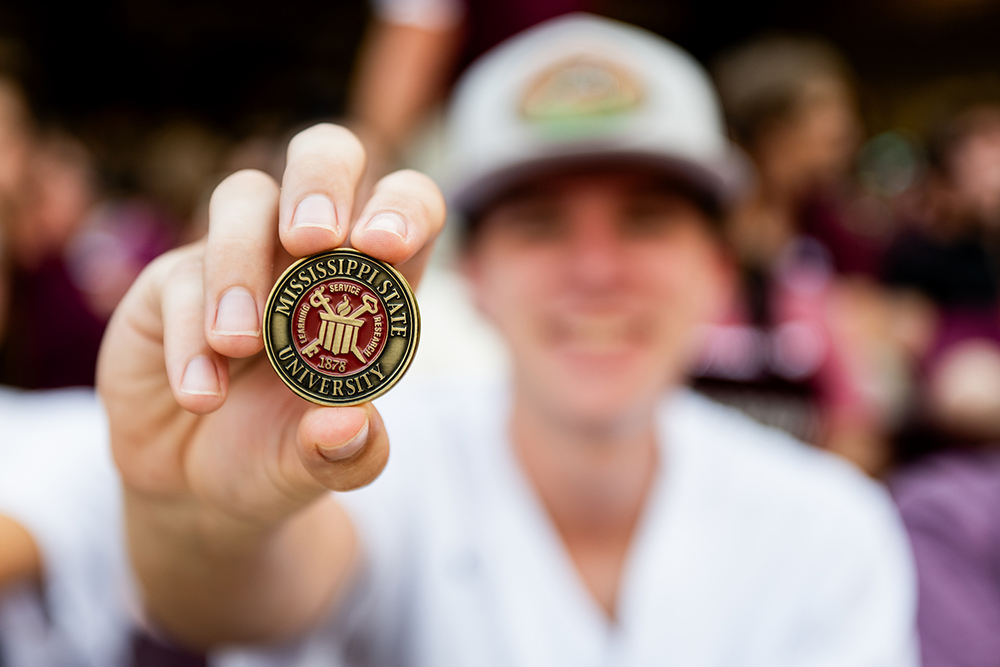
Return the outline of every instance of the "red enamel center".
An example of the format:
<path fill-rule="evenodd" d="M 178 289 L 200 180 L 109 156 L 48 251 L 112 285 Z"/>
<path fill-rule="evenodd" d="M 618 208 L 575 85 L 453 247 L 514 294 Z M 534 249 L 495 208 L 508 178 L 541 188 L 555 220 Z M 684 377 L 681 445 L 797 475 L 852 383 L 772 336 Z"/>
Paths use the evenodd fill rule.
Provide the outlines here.
<path fill-rule="evenodd" d="M 352 374 L 369 366 L 379 355 L 384 347 L 388 332 L 386 314 L 373 290 L 361 283 L 340 278 L 313 284 L 301 298 L 292 318 L 292 338 L 297 349 L 309 365 L 326 375 L 339 376 Z"/>

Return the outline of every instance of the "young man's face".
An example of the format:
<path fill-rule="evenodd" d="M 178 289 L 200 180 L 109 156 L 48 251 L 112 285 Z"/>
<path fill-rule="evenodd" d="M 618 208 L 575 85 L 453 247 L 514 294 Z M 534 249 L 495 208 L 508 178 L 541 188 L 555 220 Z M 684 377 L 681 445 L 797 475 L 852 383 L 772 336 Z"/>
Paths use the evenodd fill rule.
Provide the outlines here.
<path fill-rule="evenodd" d="M 499 330 L 510 348 L 520 397 L 568 424 L 606 428 L 647 413 L 667 384 L 678 382 L 686 370 L 698 325 L 715 319 L 725 305 L 731 285 L 731 269 L 703 211 L 691 200 L 663 187 L 651 174 L 610 172 L 549 177 L 501 201 L 485 215 L 467 257 L 467 270 L 478 305 Z"/>

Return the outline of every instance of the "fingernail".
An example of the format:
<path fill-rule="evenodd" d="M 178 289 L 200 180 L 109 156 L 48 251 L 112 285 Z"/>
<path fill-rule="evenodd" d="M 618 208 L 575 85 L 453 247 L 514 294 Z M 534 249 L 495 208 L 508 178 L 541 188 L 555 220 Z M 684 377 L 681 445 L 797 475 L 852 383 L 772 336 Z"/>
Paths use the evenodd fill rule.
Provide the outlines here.
<path fill-rule="evenodd" d="M 224 293 L 219 301 L 213 334 L 223 336 L 260 336 L 260 329 L 257 307 L 254 299 L 250 292 L 244 287 L 237 286 L 231 288 Z"/>
<path fill-rule="evenodd" d="M 220 396 L 220 390 L 218 378 L 214 365 L 206 355 L 198 355 L 189 360 L 180 384 L 180 391 L 186 394 L 194 395 Z"/>
<path fill-rule="evenodd" d="M 402 217 L 394 213 L 382 213 L 373 217 L 364 224 L 363 231 L 383 231 L 392 233 L 396 235 L 405 242 L 408 235 L 406 223 Z"/>
<path fill-rule="evenodd" d="M 328 198 L 322 195 L 315 194 L 306 197 L 300 201 L 296 208 L 291 225 L 294 228 L 316 227 L 336 231 L 338 225 L 334 205 Z"/>
<path fill-rule="evenodd" d="M 332 462 L 346 459 L 354 455 L 360 451 L 367 441 L 369 429 L 369 423 L 366 418 L 364 425 L 352 439 L 341 445 L 330 447 L 325 447 L 321 445 L 317 445 L 318 450 L 322 457 L 327 460 Z"/>

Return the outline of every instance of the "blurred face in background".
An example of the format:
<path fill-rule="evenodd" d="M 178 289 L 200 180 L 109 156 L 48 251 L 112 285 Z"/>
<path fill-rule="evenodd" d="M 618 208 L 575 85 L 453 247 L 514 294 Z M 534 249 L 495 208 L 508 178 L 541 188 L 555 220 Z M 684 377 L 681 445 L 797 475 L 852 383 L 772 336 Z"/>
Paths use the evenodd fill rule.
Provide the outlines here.
<path fill-rule="evenodd" d="M 759 130 L 753 146 L 753 152 L 765 187 L 783 194 L 797 196 L 842 179 L 851 169 L 862 135 L 862 127 L 856 101 L 848 83 L 833 75 L 815 77 L 805 82 L 787 112 L 767 122 Z"/>
<path fill-rule="evenodd" d="M 610 172 L 561 175 L 545 178 L 503 198 L 482 217 L 466 258 L 466 269 L 478 306 L 499 330 L 510 349 L 519 398 L 561 423 L 607 428 L 633 417 L 645 417 L 667 384 L 680 381 L 688 365 L 697 326 L 716 318 L 727 298 L 731 282 L 729 265 L 704 211 L 690 199 L 670 189 L 651 174 Z"/>
<path fill-rule="evenodd" d="M 1000 227 L 1000 116 L 995 126 L 986 128 L 968 137 L 957 148 L 950 162 L 951 182 L 955 197 L 955 205 L 959 209 L 958 214 L 994 227 Z"/>
<path fill-rule="evenodd" d="M 60 251 L 73 235 L 96 199 L 95 178 L 89 153 L 80 143 L 66 136 L 56 135 L 40 140 L 28 163 L 28 173 L 23 199 L 12 234 L 11 242 L 19 264 L 30 265 L 45 255 Z"/>
<path fill-rule="evenodd" d="M 921 211 L 930 228 L 945 235 L 962 234 L 983 229 L 1000 229 L 1000 107 L 977 107 L 964 112 L 945 125 L 931 145 L 932 167 L 927 176 L 922 191 Z"/>

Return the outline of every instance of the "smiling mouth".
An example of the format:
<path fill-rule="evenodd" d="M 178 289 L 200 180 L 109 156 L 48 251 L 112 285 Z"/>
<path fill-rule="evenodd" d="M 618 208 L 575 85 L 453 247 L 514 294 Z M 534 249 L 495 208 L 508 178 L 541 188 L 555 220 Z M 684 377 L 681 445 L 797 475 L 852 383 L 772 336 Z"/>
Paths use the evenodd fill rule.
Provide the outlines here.
<path fill-rule="evenodd" d="M 558 345 L 574 353 L 592 356 L 607 356 L 620 354 L 633 350 L 643 342 L 642 328 L 633 318 L 622 315 L 573 315 L 557 319 L 552 325 L 552 340 Z"/>

